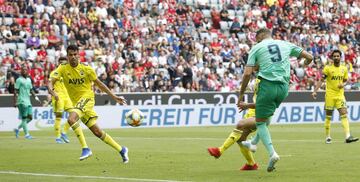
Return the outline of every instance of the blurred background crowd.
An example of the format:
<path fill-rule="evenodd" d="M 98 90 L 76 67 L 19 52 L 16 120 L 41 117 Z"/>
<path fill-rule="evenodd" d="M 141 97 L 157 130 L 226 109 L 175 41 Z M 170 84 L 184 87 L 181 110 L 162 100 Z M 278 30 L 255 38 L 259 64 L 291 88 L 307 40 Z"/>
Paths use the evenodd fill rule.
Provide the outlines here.
<path fill-rule="evenodd" d="M 73 43 L 80 48 L 80 61 L 94 68 L 98 77 L 114 92 L 169 92 L 234 91 L 239 87 L 249 51 L 254 44 L 254 36 L 257 29 L 266 27 L 272 30 L 274 39 L 288 40 L 311 52 L 315 57 L 315 64 L 305 68 L 302 60 L 291 58 L 291 90 L 312 90 L 316 81 L 320 79 L 323 66 L 329 62 L 329 53 L 336 48 L 342 51 L 342 62 L 349 68 L 349 79 L 346 90 L 358 90 L 360 86 L 360 3 L 356 0 L 180 0 L 96 0 L 0 0 L 0 93 L 13 93 L 15 80 L 18 76 L 21 65 L 28 66 L 35 90 L 40 93 L 47 93 L 48 74 L 56 68 L 58 58 L 66 56 L 66 47 Z"/>

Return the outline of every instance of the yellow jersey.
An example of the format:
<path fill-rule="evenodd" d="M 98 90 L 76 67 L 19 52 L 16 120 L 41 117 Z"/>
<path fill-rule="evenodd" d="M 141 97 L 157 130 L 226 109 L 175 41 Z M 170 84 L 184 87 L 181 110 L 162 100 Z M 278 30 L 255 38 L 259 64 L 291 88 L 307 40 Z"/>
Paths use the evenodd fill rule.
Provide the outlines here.
<path fill-rule="evenodd" d="M 343 80 L 348 79 L 348 72 L 347 67 L 341 64 L 340 65 L 339 67 L 334 66 L 334 64 L 329 64 L 331 65 L 326 65 L 323 70 L 323 75 L 327 76 L 326 77 L 326 96 L 329 97 L 334 97 L 343 96 L 344 94 L 344 88 L 338 88 L 338 85 L 343 83 Z"/>
<path fill-rule="evenodd" d="M 55 83 L 53 87 L 59 97 L 64 98 L 64 97 L 68 97 L 68 93 L 63 83 L 63 79 L 61 76 Z M 50 74 L 50 78 L 53 78 L 54 72 L 53 70 Z M 55 98 L 53 97 L 52 97 L 53 99 Z"/>
<path fill-rule="evenodd" d="M 89 66 L 80 63 L 75 67 L 70 66 L 70 64 L 66 63 L 65 64 L 61 64 L 53 73 L 51 78 L 59 79 L 63 78 L 63 83 L 67 91 L 70 98 L 73 103 L 77 103 L 81 98 L 94 98 L 94 93 L 92 89 L 92 85 L 93 83 L 97 78 L 95 71 Z"/>

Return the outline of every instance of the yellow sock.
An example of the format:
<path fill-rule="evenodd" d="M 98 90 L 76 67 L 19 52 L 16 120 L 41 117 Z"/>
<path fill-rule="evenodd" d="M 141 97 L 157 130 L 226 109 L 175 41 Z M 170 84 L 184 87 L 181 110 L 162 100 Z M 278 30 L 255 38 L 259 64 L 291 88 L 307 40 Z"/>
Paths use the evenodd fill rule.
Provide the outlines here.
<path fill-rule="evenodd" d="M 71 127 L 75 133 L 83 149 L 84 148 L 88 148 L 83 132 L 79 122 L 75 122 Z"/>
<path fill-rule="evenodd" d="M 240 139 L 242 132 L 242 131 L 235 129 L 233 131 L 224 142 L 223 144 L 219 149 L 221 154 L 232 145 Z"/>
<path fill-rule="evenodd" d="M 61 116 L 60 118 L 56 117 L 55 120 L 54 126 L 56 138 L 60 138 L 61 130 L 60 131 L 61 120 Z"/>
<path fill-rule="evenodd" d="M 342 125 L 345 133 L 347 139 L 350 135 L 350 131 L 349 124 L 347 117 L 347 115 L 345 114 L 340 116 Z"/>
<path fill-rule="evenodd" d="M 252 165 L 251 166 L 255 164 L 255 161 L 253 155 L 250 151 L 250 150 L 243 146 L 244 145 L 239 144 L 240 150 L 243 155 L 244 156 L 246 160 L 248 165 Z"/>
<path fill-rule="evenodd" d="M 101 140 L 105 141 L 104 142 L 112 147 L 119 152 L 120 152 L 122 148 L 115 140 L 114 141 L 112 137 L 105 132 L 103 130 L 103 133 L 101 137 Z"/>
<path fill-rule="evenodd" d="M 63 127 L 63 131 L 62 131 L 65 135 L 67 133 L 70 127 L 70 126 L 68 122 L 66 122 Z"/>
<path fill-rule="evenodd" d="M 325 131 L 326 137 L 330 137 L 330 127 L 331 117 L 333 116 L 330 116 L 326 115 L 325 120 L 324 127 L 325 125 Z"/>

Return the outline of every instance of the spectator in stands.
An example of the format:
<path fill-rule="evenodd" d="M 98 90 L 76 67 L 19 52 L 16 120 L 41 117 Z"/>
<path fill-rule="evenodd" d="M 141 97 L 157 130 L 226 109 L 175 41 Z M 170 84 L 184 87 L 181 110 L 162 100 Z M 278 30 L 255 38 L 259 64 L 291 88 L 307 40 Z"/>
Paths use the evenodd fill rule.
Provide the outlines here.
<path fill-rule="evenodd" d="M 241 81 L 237 75 L 241 75 L 246 62 L 249 49 L 255 43 L 253 34 L 257 29 L 265 26 L 272 30 L 275 38 L 289 40 L 304 47 L 308 50 L 313 52 L 318 59 L 316 68 L 311 70 L 304 69 L 299 60 L 292 60 L 292 79 L 299 83 L 293 89 L 310 89 L 312 83 L 317 80 L 319 69 L 328 62 L 327 58 L 330 51 L 338 48 L 342 50 L 344 54 L 343 60 L 353 69 L 349 78 L 349 83 L 354 86 L 359 73 L 360 59 L 359 42 L 360 32 L 356 31 L 359 27 L 359 3 L 354 1 L 324 2 L 299 0 L 292 3 L 288 1 L 239 1 L 235 0 L 225 1 L 198 1 L 194 6 L 186 1 L 151 1 L 141 2 L 124 0 L 106 1 L 76 1 L 70 0 L 64 1 L 25 1 L 21 0 L 17 3 L 5 3 L 0 6 L 9 17 L 1 18 L 0 35 L 0 62 L 8 62 L 7 52 L 14 61 L 8 66 L 3 65 L 1 69 L 10 68 L 17 68 L 19 63 L 26 63 L 20 58 L 23 57 L 30 61 L 43 60 L 43 76 L 53 68 L 53 60 L 61 54 L 66 54 L 65 50 L 68 45 L 75 44 L 82 48 L 81 60 L 85 61 L 98 70 L 99 74 L 106 73 L 110 78 L 113 74 L 117 79 L 126 77 L 134 78 L 134 81 L 126 78 L 125 84 L 121 84 L 119 89 L 126 91 L 145 91 L 154 90 L 163 91 L 167 89 L 172 90 L 179 78 L 183 80 L 182 74 L 178 75 L 180 69 L 185 69 L 184 62 L 189 63 L 194 77 L 192 85 L 182 84 L 185 91 L 196 91 L 209 90 L 208 83 L 219 86 L 215 90 L 235 89 L 229 80 Z M 156 77 L 144 77 L 153 68 L 169 71 L 171 79 L 158 83 Z M 220 21 L 232 21 L 230 26 L 220 27 Z M 24 50 L 21 41 L 25 42 L 29 49 Z M 26 62 L 31 69 L 34 65 L 30 62 Z M 133 65 L 138 62 L 135 74 Z M 220 69 L 221 75 L 215 75 Z M 113 89 L 117 90 L 115 81 Z M 102 58 L 101 62 L 95 60 Z"/>
<path fill-rule="evenodd" d="M 241 30 L 241 25 L 238 19 L 238 18 L 235 17 L 232 24 L 231 25 L 229 32 L 232 34 L 233 34 L 237 35 Z"/>
<path fill-rule="evenodd" d="M 221 21 L 233 21 L 229 16 L 228 10 L 227 10 L 225 6 L 220 12 L 220 17 Z"/>
<path fill-rule="evenodd" d="M 34 31 L 30 37 L 29 36 L 26 42 L 27 47 L 31 47 L 38 48 L 40 45 L 40 40 L 36 33 Z"/>
<path fill-rule="evenodd" d="M 5 73 L 1 70 L 0 71 L 0 94 L 5 93 L 6 85 L 6 77 Z"/>
<path fill-rule="evenodd" d="M 35 50 L 35 46 L 31 46 L 26 50 L 27 56 L 27 58 L 26 59 L 32 62 L 36 60 L 37 56 L 37 51 Z"/>

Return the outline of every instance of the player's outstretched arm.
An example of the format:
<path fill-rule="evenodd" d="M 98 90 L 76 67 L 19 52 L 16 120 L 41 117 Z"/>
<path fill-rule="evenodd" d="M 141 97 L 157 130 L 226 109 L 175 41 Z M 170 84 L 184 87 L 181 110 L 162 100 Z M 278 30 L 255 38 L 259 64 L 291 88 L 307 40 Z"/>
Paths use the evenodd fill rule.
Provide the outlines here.
<path fill-rule="evenodd" d="M 106 93 L 111 97 L 117 102 L 122 105 L 126 105 L 126 100 L 125 98 L 121 96 L 117 96 L 113 93 L 111 91 L 105 84 L 98 79 L 97 79 L 95 80 L 94 81 L 95 85 L 102 91 Z"/>
<path fill-rule="evenodd" d="M 304 65 L 309 65 L 312 61 L 313 60 L 313 56 L 309 53 L 308 52 L 303 50 L 300 54 L 299 58 L 300 57 L 301 58 L 305 58 L 306 59 L 304 63 L 306 64 Z"/>
<path fill-rule="evenodd" d="M 54 84 L 56 83 L 57 79 L 55 78 L 50 78 L 50 81 L 48 82 L 48 86 L 47 84 L 49 94 L 53 96 L 57 102 L 59 99 L 59 98 L 57 94 L 54 89 Z"/>

